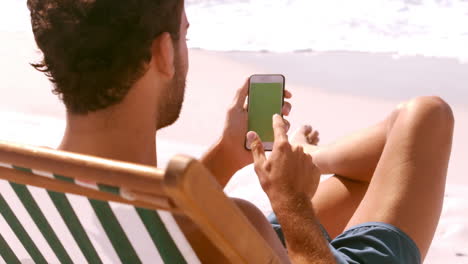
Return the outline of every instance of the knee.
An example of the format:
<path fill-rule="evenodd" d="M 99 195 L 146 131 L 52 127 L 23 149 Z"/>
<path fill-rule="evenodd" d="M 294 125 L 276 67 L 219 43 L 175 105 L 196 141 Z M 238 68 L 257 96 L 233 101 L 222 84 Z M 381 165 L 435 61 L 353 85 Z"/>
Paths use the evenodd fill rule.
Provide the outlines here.
<path fill-rule="evenodd" d="M 429 123 L 434 126 L 441 128 L 445 128 L 451 131 L 453 130 L 454 122 L 454 117 L 453 112 L 449 104 L 439 97 L 435 96 L 425 96 L 421 97 L 418 97 L 406 103 L 402 106 L 400 106 L 400 111 L 402 111 L 409 115 L 412 118 L 425 123 Z"/>
<path fill-rule="evenodd" d="M 245 200 L 234 198 L 230 198 L 241 210 L 248 219 L 252 225 L 276 253 L 279 257 L 281 259 L 280 263 L 290 263 L 288 255 L 278 237 L 276 233 L 267 219 L 259 209 L 253 204 Z"/>
<path fill-rule="evenodd" d="M 263 216 L 262 212 L 253 204 L 250 202 L 242 199 L 236 198 L 230 198 L 249 219 L 256 218 L 260 216 Z"/>
<path fill-rule="evenodd" d="M 235 198 L 231 198 L 231 199 L 238 207 L 254 226 L 258 229 L 259 225 L 261 225 L 266 222 L 267 222 L 266 218 L 260 210 L 255 205 L 248 201 L 241 199 Z"/>

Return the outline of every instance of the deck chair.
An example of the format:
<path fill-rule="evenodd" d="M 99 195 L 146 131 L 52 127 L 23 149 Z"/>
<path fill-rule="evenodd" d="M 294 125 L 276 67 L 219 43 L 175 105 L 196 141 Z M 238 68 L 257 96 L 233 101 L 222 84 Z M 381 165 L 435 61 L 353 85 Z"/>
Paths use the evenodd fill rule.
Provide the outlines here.
<path fill-rule="evenodd" d="M 121 162 L 37 147 L 4 142 L 0 141 L 0 263 L 190 263 L 202 263 L 208 253 L 194 245 L 178 223 L 175 216 L 182 215 L 188 217 L 231 263 L 280 263 L 279 258 L 233 202 L 227 198 L 208 170 L 196 160 L 185 156 L 175 156 L 165 171 L 151 167 Z"/>

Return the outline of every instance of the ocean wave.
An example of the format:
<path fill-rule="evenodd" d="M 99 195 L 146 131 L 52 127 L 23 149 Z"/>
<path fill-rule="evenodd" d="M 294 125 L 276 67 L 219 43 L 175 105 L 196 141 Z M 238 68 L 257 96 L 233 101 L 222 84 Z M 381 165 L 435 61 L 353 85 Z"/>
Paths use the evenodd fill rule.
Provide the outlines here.
<path fill-rule="evenodd" d="M 433 57 L 448 57 L 468 61 L 468 1 L 454 0 L 364 0 L 358 1 L 324 0 L 185 0 L 188 16 L 191 23 L 189 47 L 222 51 L 263 51 L 280 52 L 303 51 L 353 51 L 393 53 L 403 55 L 421 55 Z M 24 0 L 3 0 L 0 12 L 0 31 L 30 31 L 29 14 Z"/>
<path fill-rule="evenodd" d="M 230 50 L 263 51 L 281 52 L 310 50 L 319 51 L 337 50 L 375 52 L 387 52 L 405 55 L 419 55 L 439 57 L 451 57 L 468 60 L 468 1 L 442 0 L 378 0 L 352 1 L 330 0 L 325 1 L 309 0 L 187 0 L 187 12 L 192 25 L 189 45 L 194 48 L 225 51 Z"/>

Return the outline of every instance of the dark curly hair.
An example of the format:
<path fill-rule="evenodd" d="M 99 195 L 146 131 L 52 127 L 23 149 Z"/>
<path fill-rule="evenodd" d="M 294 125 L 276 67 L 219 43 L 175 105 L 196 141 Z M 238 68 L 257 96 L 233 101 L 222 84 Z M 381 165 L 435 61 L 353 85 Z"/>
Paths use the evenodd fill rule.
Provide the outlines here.
<path fill-rule="evenodd" d="M 175 43 L 178 39 L 184 0 L 28 0 L 27 4 L 31 14 L 32 27 L 38 47 L 42 50 L 44 57 L 42 62 L 32 65 L 38 70 L 45 73 L 54 85 L 54 91 L 64 102 L 69 112 L 75 114 L 85 114 L 96 111 L 121 102 L 128 92 L 130 88 L 146 71 L 146 65 L 151 59 L 151 46 L 154 39 L 164 32 L 170 33 Z"/>

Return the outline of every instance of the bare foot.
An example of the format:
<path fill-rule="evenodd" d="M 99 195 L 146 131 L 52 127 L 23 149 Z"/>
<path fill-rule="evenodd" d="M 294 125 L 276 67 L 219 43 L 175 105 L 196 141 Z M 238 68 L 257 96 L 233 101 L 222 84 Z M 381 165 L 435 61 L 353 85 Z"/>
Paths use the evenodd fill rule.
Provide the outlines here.
<path fill-rule="evenodd" d="M 290 140 L 292 145 L 301 146 L 303 147 L 305 152 L 311 154 L 315 152 L 319 149 L 318 144 L 320 140 L 318 131 L 313 129 L 311 126 L 307 125 L 303 126 L 297 130 L 293 133 Z"/>

